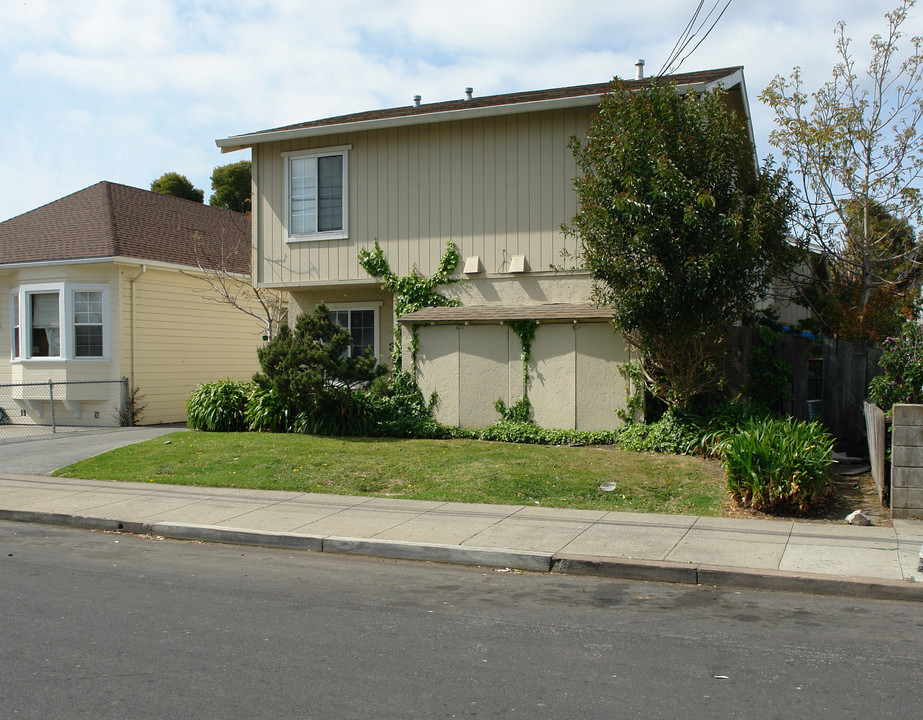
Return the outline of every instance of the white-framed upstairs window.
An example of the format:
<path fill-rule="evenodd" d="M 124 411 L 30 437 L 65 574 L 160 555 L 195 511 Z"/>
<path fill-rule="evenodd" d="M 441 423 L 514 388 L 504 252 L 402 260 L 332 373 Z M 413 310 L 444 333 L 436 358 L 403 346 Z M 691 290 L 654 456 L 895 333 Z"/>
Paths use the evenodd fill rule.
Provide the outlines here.
<path fill-rule="evenodd" d="M 107 360 L 109 352 L 108 341 L 109 334 L 108 285 L 53 283 L 47 284 L 23 285 L 11 291 L 12 359 L 20 361 L 35 360 Z"/>
<path fill-rule="evenodd" d="M 380 358 L 379 339 L 379 311 L 381 303 L 353 303 L 331 304 L 327 305 L 331 321 L 349 331 L 353 338 L 353 342 L 348 351 L 349 357 L 357 357 L 364 353 L 367 349 L 371 349 L 376 359 Z"/>
<path fill-rule="evenodd" d="M 348 154 L 350 145 L 332 148 L 283 153 L 285 168 L 286 206 L 285 217 L 288 241 L 304 241 L 328 239 L 343 239 L 347 237 L 348 200 L 347 196 Z"/>

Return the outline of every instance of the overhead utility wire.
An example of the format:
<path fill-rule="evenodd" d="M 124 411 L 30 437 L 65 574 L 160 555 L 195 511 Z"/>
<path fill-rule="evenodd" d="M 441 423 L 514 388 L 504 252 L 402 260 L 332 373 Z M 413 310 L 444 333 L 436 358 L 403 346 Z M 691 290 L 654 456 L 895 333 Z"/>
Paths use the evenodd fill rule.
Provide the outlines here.
<path fill-rule="evenodd" d="M 675 72 L 682 64 L 705 40 L 723 16 L 733 0 L 728 0 L 702 37 L 680 60 L 679 57 L 702 29 L 717 9 L 720 0 L 716 0 L 712 7 L 696 29 L 690 33 L 699 15 L 704 4 L 704 0 L 700 0 L 696 9 L 691 19 L 677 41 L 667 60 L 658 72 L 658 76 Z"/>

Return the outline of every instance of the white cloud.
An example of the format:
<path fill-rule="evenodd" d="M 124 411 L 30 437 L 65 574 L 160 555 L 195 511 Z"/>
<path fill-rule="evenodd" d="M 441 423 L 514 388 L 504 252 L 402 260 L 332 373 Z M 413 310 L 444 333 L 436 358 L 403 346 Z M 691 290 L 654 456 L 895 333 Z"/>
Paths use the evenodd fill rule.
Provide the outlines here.
<path fill-rule="evenodd" d="M 462 97 L 465 86 L 473 86 L 477 95 L 604 81 L 616 74 L 631 78 L 636 57 L 645 57 L 649 74 L 659 69 L 696 5 L 695 0 L 653 0 L 643 3 L 585 0 L 563 3 L 558 0 L 468 0 L 462 4 L 433 0 L 309 2 L 296 0 L 28 0 L 6 6 L 0 30 L 1 156 L 5 165 L 0 188 L 0 220 L 103 179 L 144 186 L 167 170 L 181 171 L 207 192 L 211 168 L 243 156 L 219 156 L 214 138 L 344 113 L 410 103 L 417 92 L 428 102 Z M 765 139 L 772 119 L 756 98 L 773 76 L 801 64 L 812 87 L 827 79 L 832 64 L 835 21 L 846 18 L 858 53 L 871 33 L 884 27 L 883 15 L 897 0 L 784 0 L 756 3 L 734 0 L 722 20 L 681 68 L 687 70 L 744 64 L 760 154 L 769 154 Z M 923 9 L 917 9 L 911 27 L 921 35 Z"/>

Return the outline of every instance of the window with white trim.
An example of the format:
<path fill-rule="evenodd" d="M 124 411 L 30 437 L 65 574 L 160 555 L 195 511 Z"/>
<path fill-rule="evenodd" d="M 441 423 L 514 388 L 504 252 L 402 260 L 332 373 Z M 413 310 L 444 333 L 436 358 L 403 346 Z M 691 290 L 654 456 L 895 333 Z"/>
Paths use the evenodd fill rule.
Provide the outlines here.
<path fill-rule="evenodd" d="M 51 284 L 19 286 L 11 292 L 12 332 L 11 353 L 13 360 L 50 359 L 105 359 L 108 351 L 108 286 L 55 283 Z"/>
<path fill-rule="evenodd" d="M 29 356 L 34 357 L 61 357 L 60 292 L 36 292 L 27 294 L 28 300 L 28 323 L 27 321 Z"/>
<path fill-rule="evenodd" d="M 376 358 L 378 358 L 377 336 L 378 316 L 378 306 L 328 306 L 330 320 L 349 331 L 353 339 L 353 343 L 348 351 L 349 357 L 357 357 L 364 353 L 367 349 L 371 349 Z"/>
<path fill-rule="evenodd" d="M 347 194 L 347 146 L 306 152 L 285 153 L 286 185 L 286 213 L 287 233 L 290 240 L 342 239 L 347 237 L 347 217 L 348 213 Z"/>
<path fill-rule="evenodd" d="M 20 321 L 19 298 L 19 294 L 13 294 L 11 302 L 11 320 L 12 336 L 11 340 L 12 358 L 16 359 L 20 357 Z"/>
<path fill-rule="evenodd" d="M 78 290 L 73 293 L 74 351 L 74 357 L 103 357 L 103 307 L 102 292 L 97 290 Z"/>

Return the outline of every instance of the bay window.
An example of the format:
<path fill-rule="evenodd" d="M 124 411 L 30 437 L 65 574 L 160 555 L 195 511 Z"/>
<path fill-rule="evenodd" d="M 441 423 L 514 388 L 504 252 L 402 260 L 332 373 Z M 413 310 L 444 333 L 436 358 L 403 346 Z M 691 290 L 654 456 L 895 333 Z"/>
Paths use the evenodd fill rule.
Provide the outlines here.
<path fill-rule="evenodd" d="M 105 359 L 108 352 L 107 332 L 108 324 L 108 287 L 65 283 L 20 286 L 11 292 L 11 355 L 14 360 L 51 359 L 65 360 L 74 359 Z"/>

